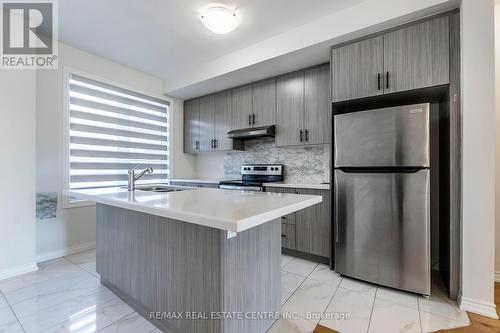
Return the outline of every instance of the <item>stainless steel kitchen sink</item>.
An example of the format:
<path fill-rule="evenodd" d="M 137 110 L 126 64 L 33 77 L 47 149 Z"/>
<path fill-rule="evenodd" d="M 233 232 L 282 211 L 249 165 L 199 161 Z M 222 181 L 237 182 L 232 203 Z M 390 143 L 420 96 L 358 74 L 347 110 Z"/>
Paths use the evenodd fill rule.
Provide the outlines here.
<path fill-rule="evenodd" d="M 169 192 L 182 191 L 190 188 L 184 188 L 176 186 L 164 185 L 137 185 L 134 190 L 141 191 L 162 192 Z"/>

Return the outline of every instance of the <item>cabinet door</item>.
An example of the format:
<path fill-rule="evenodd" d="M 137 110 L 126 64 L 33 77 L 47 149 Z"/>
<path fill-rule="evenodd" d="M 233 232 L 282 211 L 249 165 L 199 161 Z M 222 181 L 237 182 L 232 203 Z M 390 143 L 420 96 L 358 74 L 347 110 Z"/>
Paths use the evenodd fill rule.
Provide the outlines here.
<path fill-rule="evenodd" d="M 184 153 L 196 153 L 197 151 L 199 139 L 199 99 L 194 99 L 185 102 L 184 105 Z"/>
<path fill-rule="evenodd" d="M 200 151 L 205 152 L 212 151 L 213 149 L 212 143 L 214 139 L 214 95 L 208 95 L 210 96 L 201 97 L 199 102 L 200 112 L 200 122 L 199 120 L 200 128 Z"/>
<path fill-rule="evenodd" d="M 231 128 L 231 91 L 224 91 L 219 93 L 215 94 L 214 99 L 214 119 L 215 137 L 216 143 L 215 150 L 228 150 L 232 149 L 233 144 L 233 140 L 228 138 L 227 135 Z"/>
<path fill-rule="evenodd" d="M 253 104 L 252 127 L 256 127 L 276 124 L 276 83 L 275 79 L 271 79 L 253 84 L 253 90 L 252 94 L 253 98 Z"/>
<path fill-rule="evenodd" d="M 271 187 L 266 187 L 266 192 L 281 193 L 288 193 L 297 194 L 297 190 L 295 188 L 291 188 Z M 282 225 L 283 224 L 295 225 L 295 213 L 291 213 L 282 217 L 281 218 Z"/>
<path fill-rule="evenodd" d="M 342 101 L 383 94 L 382 82 L 383 66 L 383 36 L 376 37 L 332 49 L 331 59 L 332 71 L 332 98 L 334 102 Z M 379 81 L 379 74 L 381 77 Z"/>
<path fill-rule="evenodd" d="M 304 138 L 308 144 L 323 144 L 331 142 L 331 118 L 330 81 L 330 75 L 329 66 L 324 66 L 305 71 L 304 86 L 305 111 L 304 116 L 304 128 L 306 132 Z"/>
<path fill-rule="evenodd" d="M 297 72 L 281 77 L 277 79 L 277 112 L 276 135 L 276 145 L 281 147 L 286 146 L 300 145 L 305 144 L 303 133 L 304 125 L 304 72 Z"/>
<path fill-rule="evenodd" d="M 234 89 L 232 91 L 232 129 L 236 129 L 247 128 L 251 127 L 252 103 L 252 86 L 248 85 Z"/>
<path fill-rule="evenodd" d="M 384 85 L 385 93 L 389 93 L 421 88 L 445 84 L 449 84 L 449 16 L 439 18 L 407 27 L 384 35 L 384 64 L 385 68 L 384 77 Z"/>
<path fill-rule="evenodd" d="M 299 251 L 325 257 L 331 257 L 331 243 L 330 239 L 331 227 L 331 214 L 330 191 L 307 189 L 299 189 L 296 191 L 300 194 L 311 195 L 323 195 L 323 200 L 321 203 L 296 212 L 296 249 Z"/>
<path fill-rule="evenodd" d="M 295 250 L 296 246 L 296 237 L 295 226 L 290 224 L 286 224 L 282 223 L 281 226 L 281 242 L 282 248 L 285 248 Z"/>

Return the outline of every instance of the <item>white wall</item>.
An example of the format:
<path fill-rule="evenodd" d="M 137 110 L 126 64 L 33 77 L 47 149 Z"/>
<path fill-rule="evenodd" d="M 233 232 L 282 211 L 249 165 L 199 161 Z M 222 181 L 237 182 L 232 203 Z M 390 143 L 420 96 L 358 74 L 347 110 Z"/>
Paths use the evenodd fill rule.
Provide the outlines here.
<path fill-rule="evenodd" d="M 154 96 L 161 97 L 163 81 L 157 78 L 61 43 L 59 49 L 59 70 L 39 70 L 37 78 L 37 188 L 37 192 L 56 192 L 60 195 L 63 188 L 63 133 L 63 76 L 65 68 L 71 68 L 114 83 L 118 85 Z M 40 261 L 49 259 L 94 246 L 95 242 L 95 207 L 89 207 L 62 209 L 59 199 L 56 219 L 37 220 L 37 254 Z M 171 143 L 172 150 L 173 172 L 185 177 L 193 177 L 194 163 L 180 153 L 182 149 L 182 103 L 174 99 L 171 109 L 172 132 Z"/>
<path fill-rule="evenodd" d="M 461 307 L 466 310 L 489 316 L 496 317 L 494 301 L 495 194 L 495 143 L 494 38 L 494 15 L 493 0 L 462 0 L 462 99 L 463 121 L 463 216 L 462 239 L 462 286 Z"/>
<path fill-rule="evenodd" d="M 496 101 L 496 130 L 495 165 L 496 175 L 500 175 L 500 3 L 495 4 L 495 75 L 496 87 L 495 91 Z M 495 245 L 496 249 L 495 254 L 495 280 L 500 283 L 500 177 L 496 176 L 496 202 L 495 206 L 496 208 L 495 217 L 496 215 Z"/>
<path fill-rule="evenodd" d="M 1 186 L 0 197 L 0 280 L 12 276 L 36 270 L 35 231 L 35 132 L 36 70 L 0 70 L 0 111 L 1 115 L 0 128 L 0 154 L 2 158 L 0 164 Z"/>

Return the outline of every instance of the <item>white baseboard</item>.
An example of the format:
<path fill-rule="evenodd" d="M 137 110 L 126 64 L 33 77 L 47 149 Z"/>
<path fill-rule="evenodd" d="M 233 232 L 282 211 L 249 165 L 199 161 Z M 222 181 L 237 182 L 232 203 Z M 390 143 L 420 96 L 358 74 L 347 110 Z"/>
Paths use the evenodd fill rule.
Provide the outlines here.
<path fill-rule="evenodd" d="M 500 271 L 495 271 L 495 277 L 494 275 L 495 282 L 500 282 Z"/>
<path fill-rule="evenodd" d="M 2 280 L 14 277 L 19 275 L 33 272 L 38 270 L 38 268 L 37 263 L 33 262 L 28 264 L 23 265 L 5 269 L 0 270 L 0 280 Z"/>
<path fill-rule="evenodd" d="M 493 303 L 479 301 L 468 298 L 462 296 L 460 299 L 460 309 L 477 314 L 495 319 L 498 319 L 498 316 L 496 312 L 496 305 Z"/>
<path fill-rule="evenodd" d="M 80 252 L 93 249 L 96 247 L 96 242 L 88 242 L 90 243 L 85 243 L 54 251 L 44 253 L 40 254 L 37 255 L 37 262 L 42 262 L 59 258 Z"/>

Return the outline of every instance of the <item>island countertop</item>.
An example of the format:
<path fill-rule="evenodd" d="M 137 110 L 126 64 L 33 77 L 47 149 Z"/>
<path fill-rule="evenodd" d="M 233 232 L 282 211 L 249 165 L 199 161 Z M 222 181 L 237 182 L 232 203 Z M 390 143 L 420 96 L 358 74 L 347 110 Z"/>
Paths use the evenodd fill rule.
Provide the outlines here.
<path fill-rule="evenodd" d="M 252 192 L 204 188 L 188 189 L 172 192 L 129 191 L 123 188 L 117 187 L 113 188 L 105 188 L 74 190 L 65 190 L 64 194 L 70 196 L 103 204 L 183 221 L 232 232 L 240 232 L 314 205 L 323 201 L 321 196 L 263 192 Z"/>

